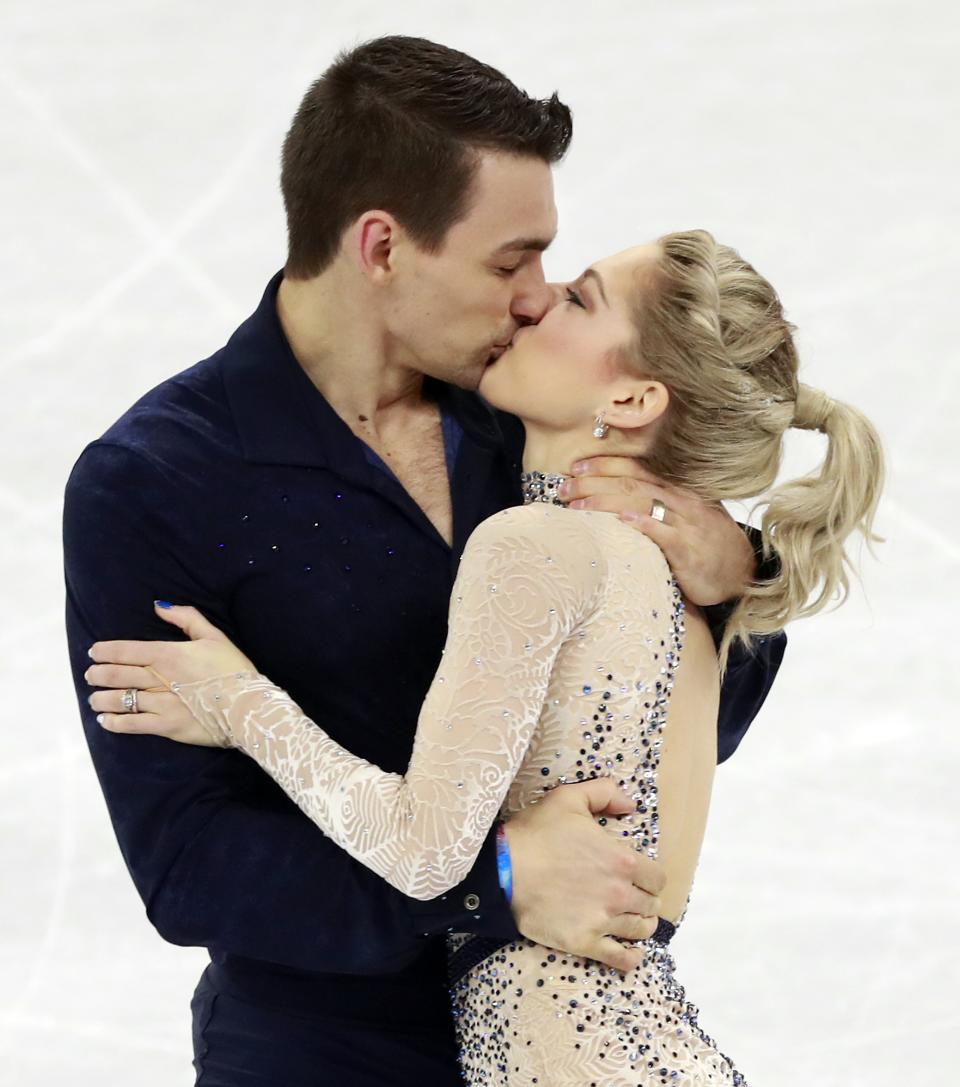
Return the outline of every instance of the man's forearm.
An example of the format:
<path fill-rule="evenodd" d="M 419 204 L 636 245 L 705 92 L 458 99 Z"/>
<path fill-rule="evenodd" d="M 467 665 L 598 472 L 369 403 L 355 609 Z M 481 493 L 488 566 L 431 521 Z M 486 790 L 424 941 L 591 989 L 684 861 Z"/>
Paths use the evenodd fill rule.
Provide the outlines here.
<path fill-rule="evenodd" d="M 761 708 L 774 682 L 786 648 L 786 633 L 782 632 L 756 638 L 750 649 L 738 641 L 731 646 L 721 696 L 718 726 L 718 762 L 723 762 L 732 755 Z M 741 525 L 753 548 L 756 563 L 754 581 L 764 581 L 776 578 L 780 570 L 779 557 L 774 552 L 764 557 L 761 532 L 751 526 Z M 718 649 L 726 626 L 738 601 L 735 599 L 702 609 Z"/>
<path fill-rule="evenodd" d="M 772 580 L 778 576 L 780 571 L 780 561 L 775 551 L 766 557 L 763 552 L 762 536 L 759 530 L 749 525 L 740 525 L 742 530 L 749 540 L 754 556 L 753 580 L 757 582 Z M 740 598 L 735 597 L 721 603 L 707 606 L 702 609 L 716 646 L 719 648 L 726 625 Z"/>

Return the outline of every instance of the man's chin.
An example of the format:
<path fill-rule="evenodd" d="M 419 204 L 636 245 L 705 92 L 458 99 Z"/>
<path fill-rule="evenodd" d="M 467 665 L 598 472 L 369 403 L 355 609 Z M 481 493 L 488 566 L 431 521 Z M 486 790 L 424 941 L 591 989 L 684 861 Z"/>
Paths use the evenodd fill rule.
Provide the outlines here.
<path fill-rule="evenodd" d="M 478 391 L 487 367 L 486 362 L 479 362 L 467 368 L 462 368 L 445 380 L 461 389 L 472 392 Z"/>
<path fill-rule="evenodd" d="M 493 403 L 491 397 L 498 383 L 496 376 L 501 364 L 501 360 L 507 352 L 495 351 L 490 353 L 467 370 L 461 371 L 462 379 L 457 382 L 461 387 L 470 388 L 480 393 L 489 402 Z"/>

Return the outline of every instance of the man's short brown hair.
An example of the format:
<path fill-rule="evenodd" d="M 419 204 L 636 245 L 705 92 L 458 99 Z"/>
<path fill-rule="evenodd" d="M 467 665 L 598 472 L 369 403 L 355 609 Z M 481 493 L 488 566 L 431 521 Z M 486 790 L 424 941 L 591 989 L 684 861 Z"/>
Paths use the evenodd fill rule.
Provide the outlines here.
<path fill-rule="evenodd" d="M 566 152 L 573 132 L 570 110 L 554 95 L 548 100 L 532 99 L 497 70 L 461 52 L 420 38 L 393 36 L 376 39 L 341 54 L 305 94 L 284 142 L 281 183 L 288 224 L 287 276 L 306 279 L 322 272 L 334 260 L 345 228 L 367 209 L 379 208 L 394 214 L 420 247 L 433 252 L 441 246 L 449 228 L 467 214 L 478 150 L 498 150 L 557 162 Z"/>

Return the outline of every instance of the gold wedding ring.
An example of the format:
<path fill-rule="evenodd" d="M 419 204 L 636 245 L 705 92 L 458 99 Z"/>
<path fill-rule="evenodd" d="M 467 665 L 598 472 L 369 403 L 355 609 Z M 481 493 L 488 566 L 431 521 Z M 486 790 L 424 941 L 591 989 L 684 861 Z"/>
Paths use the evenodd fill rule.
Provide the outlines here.
<path fill-rule="evenodd" d="M 127 689 L 123 692 L 122 699 L 122 703 L 123 707 L 126 712 L 135 714 L 139 712 L 138 703 L 138 691 L 135 689 Z"/>
<path fill-rule="evenodd" d="M 667 508 L 663 502 L 658 499 L 654 499 L 652 502 L 652 506 L 650 514 L 651 518 L 660 522 L 663 523 L 667 512 Z"/>

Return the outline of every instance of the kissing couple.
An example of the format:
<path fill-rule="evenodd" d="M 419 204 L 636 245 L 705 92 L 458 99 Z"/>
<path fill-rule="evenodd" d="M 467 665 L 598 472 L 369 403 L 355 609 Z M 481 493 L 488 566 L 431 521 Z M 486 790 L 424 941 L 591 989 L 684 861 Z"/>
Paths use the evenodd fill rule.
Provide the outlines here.
<path fill-rule="evenodd" d="M 341 54 L 306 93 L 284 141 L 281 182 L 288 223 L 288 258 L 253 313 L 215 354 L 150 391 L 80 455 L 67 487 L 64 521 L 68 638 L 87 739 L 122 853 L 152 923 L 167 942 L 210 949 L 193 1002 L 194 1063 L 199 1087 L 298 1087 L 745 1084 L 704 1026 L 678 978 L 669 945 L 689 901 L 716 764 L 732 755 L 774 681 L 791 619 L 815 613 L 846 586 L 845 539 L 857 529 L 869 537 L 883 476 L 879 437 L 860 412 L 801 382 L 791 327 L 771 284 L 736 251 L 701 228 L 631 239 L 565 284 L 546 283 L 541 261 L 558 228 L 550 171 L 571 143 L 571 112 L 559 99 L 533 100 L 493 67 L 423 39 L 387 36 Z M 796 426 L 826 435 L 826 459 L 813 475 L 775 486 L 785 434 Z M 766 504 L 759 532 L 739 527 L 720 503 L 763 494 Z"/>

